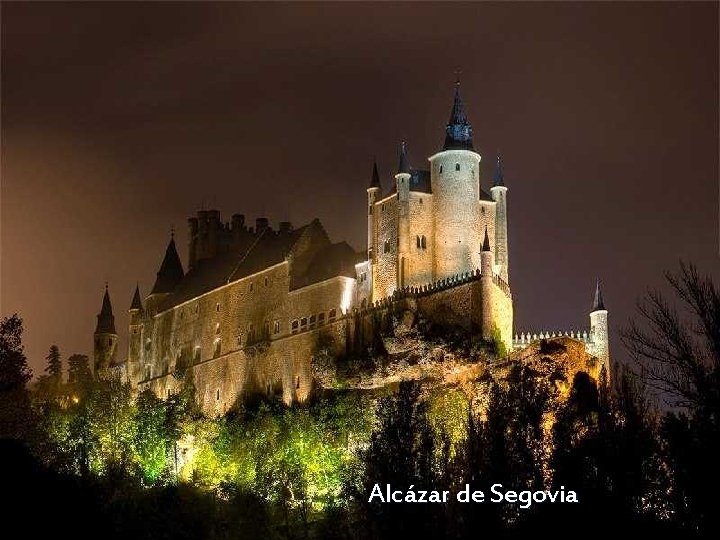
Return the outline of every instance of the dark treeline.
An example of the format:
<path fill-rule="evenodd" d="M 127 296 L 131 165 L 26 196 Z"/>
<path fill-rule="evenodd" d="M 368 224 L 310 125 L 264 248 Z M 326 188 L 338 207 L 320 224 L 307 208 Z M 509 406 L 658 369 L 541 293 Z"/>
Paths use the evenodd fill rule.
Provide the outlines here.
<path fill-rule="evenodd" d="M 415 382 L 402 382 L 394 391 L 370 397 L 351 392 L 335 392 L 300 407 L 266 403 L 215 419 L 203 417 L 194 405 L 191 380 L 182 392 L 162 400 L 147 392 L 134 397 L 129 387 L 116 380 L 93 380 L 86 356 L 68 357 L 68 379 L 63 380 L 60 350 L 50 348 L 45 373 L 28 389 L 31 376 L 22 348 L 22 322 L 16 315 L 0 321 L 0 463 L 4 492 L 10 495 L 3 511 L 6 526 L 18 526 L 37 534 L 67 535 L 76 538 L 302 538 L 358 540 L 416 538 L 456 539 L 485 537 L 522 538 L 540 534 L 569 537 L 615 534 L 674 534 L 686 539 L 716 536 L 719 514 L 714 511 L 720 468 L 717 459 L 720 448 L 720 296 L 711 281 L 684 264 L 677 275 L 667 275 L 684 312 L 653 292 L 640 307 L 640 315 L 622 336 L 638 367 L 632 370 L 617 366 L 596 381 L 581 371 L 569 382 L 549 357 L 532 365 L 512 365 L 501 378 L 485 377 L 466 388 L 427 388 Z M 577 493 L 578 503 L 534 502 L 524 494 L 518 502 L 489 503 L 491 485 L 502 484 L 502 491 Z M 370 495 L 378 483 L 384 496 L 386 483 L 410 501 L 424 491 L 450 491 L 448 503 L 386 503 Z M 466 487 L 485 492 L 485 503 L 458 503 L 454 496 Z"/>

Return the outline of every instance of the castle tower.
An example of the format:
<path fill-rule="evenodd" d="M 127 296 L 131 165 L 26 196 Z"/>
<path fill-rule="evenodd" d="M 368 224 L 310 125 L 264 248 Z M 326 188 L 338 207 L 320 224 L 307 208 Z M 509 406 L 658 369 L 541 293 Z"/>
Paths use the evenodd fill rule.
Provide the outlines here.
<path fill-rule="evenodd" d="M 608 374 L 610 373 L 609 356 L 608 312 L 605 307 L 600 286 L 599 278 L 596 283 L 596 287 L 592 309 L 590 313 L 590 339 L 592 346 L 590 349 L 590 353 L 597 357 L 606 369 Z"/>
<path fill-rule="evenodd" d="M 174 233 L 171 233 L 171 238 L 166 250 L 166 252 L 157 275 L 155 283 L 151 292 L 146 301 L 146 309 L 151 314 L 157 313 L 158 308 L 161 303 L 172 291 L 184 276 L 184 272 L 182 266 L 176 247 L 174 239 Z"/>
<path fill-rule="evenodd" d="M 367 189 L 368 205 L 367 243 L 368 259 L 372 265 L 374 253 L 376 224 L 376 218 L 374 210 L 374 205 L 380 196 L 381 192 L 381 185 L 376 162 L 374 160 L 372 175 L 370 184 Z"/>
<path fill-rule="evenodd" d="M 138 284 L 137 283 L 129 311 L 128 361 L 128 376 L 133 383 L 137 382 L 142 374 L 139 372 L 143 341 L 142 328 L 143 306 Z"/>
<path fill-rule="evenodd" d="M 407 153 L 406 142 L 401 142 L 398 171 L 395 177 L 398 196 L 398 248 L 397 271 L 397 285 L 398 289 L 404 288 L 407 284 L 410 245 L 409 200 L 411 169 Z"/>
<path fill-rule="evenodd" d="M 115 361 L 117 353 L 118 335 L 115 330 L 114 317 L 107 284 L 106 285 L 101 310 L 97 317 L 97 324 L 94 335 L 94 372 L 96 377 L 100 376 L 105 373 Z"/>
<path fill-rule="evenodd" d="M 440 279 L 475 270 L 479 265 L 482 240 L 480 226 L 480 207 L 479 164 L 482 157 L 473 150 L 472 129 L 465 113 L 464 104 L 460 95 L 460 84 L 457 80 L 452 110 L 446 129 L 445 142 L 442 151 L 429 158 L 431 165 L 431 183 L 435 209 L 434 240 L 435 253 L 434 272 L 435 279 Z"/>
<path fill-rule="evenodd" d="M 495 328 L 493 313 L 493 290 L 494 285 L 493 278 L 494 254 L 491 248 L 487 228 L 485 228 L 481 254 L 481 304 L 482 308 L 481 319 L 481 334 L 483 339 L 488 340 L 492 339 Z"/>
<path fill-rule="evenodd" d="M 507 283 L 509 283 L 509 257 L 507 227 L 507 188 L 504 183 L 504 177 L 502 159 L 498 154 L 496 168 L 493 181 L 493 185 L 490 189 L 492 199 L 496 202 L 495 245 L 495 260 L 500 277 Z"/>

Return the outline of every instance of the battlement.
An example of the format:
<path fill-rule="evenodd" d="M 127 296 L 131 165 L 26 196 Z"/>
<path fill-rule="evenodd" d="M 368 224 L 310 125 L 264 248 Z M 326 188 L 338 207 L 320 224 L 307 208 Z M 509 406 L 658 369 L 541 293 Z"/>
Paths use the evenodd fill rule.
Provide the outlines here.
<path fill-rule="evenodd" d="M 219 210 L 199 210 L 197 215 L 188 219 L 189 246 L 188 255 L 188 270 L 194 269 L 201 260 L 210 259 L 234 249 L 240 249 L 244 246 L 247 247 L 261 235 L 271 233 L 278 235 L 291 233 L 293 229 L 290 222 L 280 222 L 278 230 L 273 230 L 268 219 L 264 217 L 258 217 L 255 221 L 255 227 L 249 227 L 246 223 L 244 214 L 233 214 L 230 222 L 223 222 Z"/>
<path fill-rule="evenodd" d="M 587 344 L 593 344 L 593 341 L 587 330 L 581 331 L 577 331 L 573 330 L 569 331 L 555 331 L 551 332 L 544 330 L 537 333 L 523 332 L 514 336 L 512 342 L 512 349 L 518 349 L 523 348 L 534 342 L 544 339 L 549 339 L 557 337 L 568 337 Z"/>
<path fill-rule="evenodd" d="M 473 272 L 467 272 L 439 280 L 420 286 L 409 286 L 395 291 L 391 296 L 378 300 L 366 308 L 361 309 L 369 309 L 386 307 L 395 301 L 406 298 L 417 298 L 433 294 L 442 291 L 467 283 L 480 280 L 482 276 L 481 270 L 478 268 Z M 508 299 L 513 298 L 509 286 L 498 274 L 493 274 L 492 278 L 493 282 Z"/>

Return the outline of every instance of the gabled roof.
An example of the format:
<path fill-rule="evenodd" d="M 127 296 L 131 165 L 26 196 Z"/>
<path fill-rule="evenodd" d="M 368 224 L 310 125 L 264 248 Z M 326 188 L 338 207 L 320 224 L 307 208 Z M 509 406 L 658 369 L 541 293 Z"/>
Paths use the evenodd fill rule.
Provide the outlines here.
<path fill-rule="evenodd" d="M 164 311 L 229 283 L 244 278 L 287 260 L 290 264 L 291 289 L 300 287 L 340 275 L 355 276 L 354 265 L 358 260 L 358 255 L 346 243 L 332 244 L 324 228 L 317 218 L 307 225 L 288 232 L 280 232 L 267 228 L 261 234 L 246 237 L 240 244 L 228 252 L 209 259 L 203 259 L 181 279 L 170 295 L 159 305 L 159 311 Z"/>

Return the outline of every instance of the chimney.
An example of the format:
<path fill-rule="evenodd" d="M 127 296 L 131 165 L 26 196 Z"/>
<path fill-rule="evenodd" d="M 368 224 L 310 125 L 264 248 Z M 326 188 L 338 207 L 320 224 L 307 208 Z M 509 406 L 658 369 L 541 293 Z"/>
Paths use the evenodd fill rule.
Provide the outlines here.
<path fill-rule="evenodd" d="M 258 217 L 260 218 L 256 218 L 256 231 L 258 234 L 262 233 L 265 229 L 269 228 L 269 222 L 267 218 L 263 217 Z"/>
<path fill-rule="evenodd" d="M 291 232 L 292 230 L 292 226 L 291 222 L 287 221 L 284 221 L 279 223 L 279 230 L 281 234 L 286 234 Z"/>

